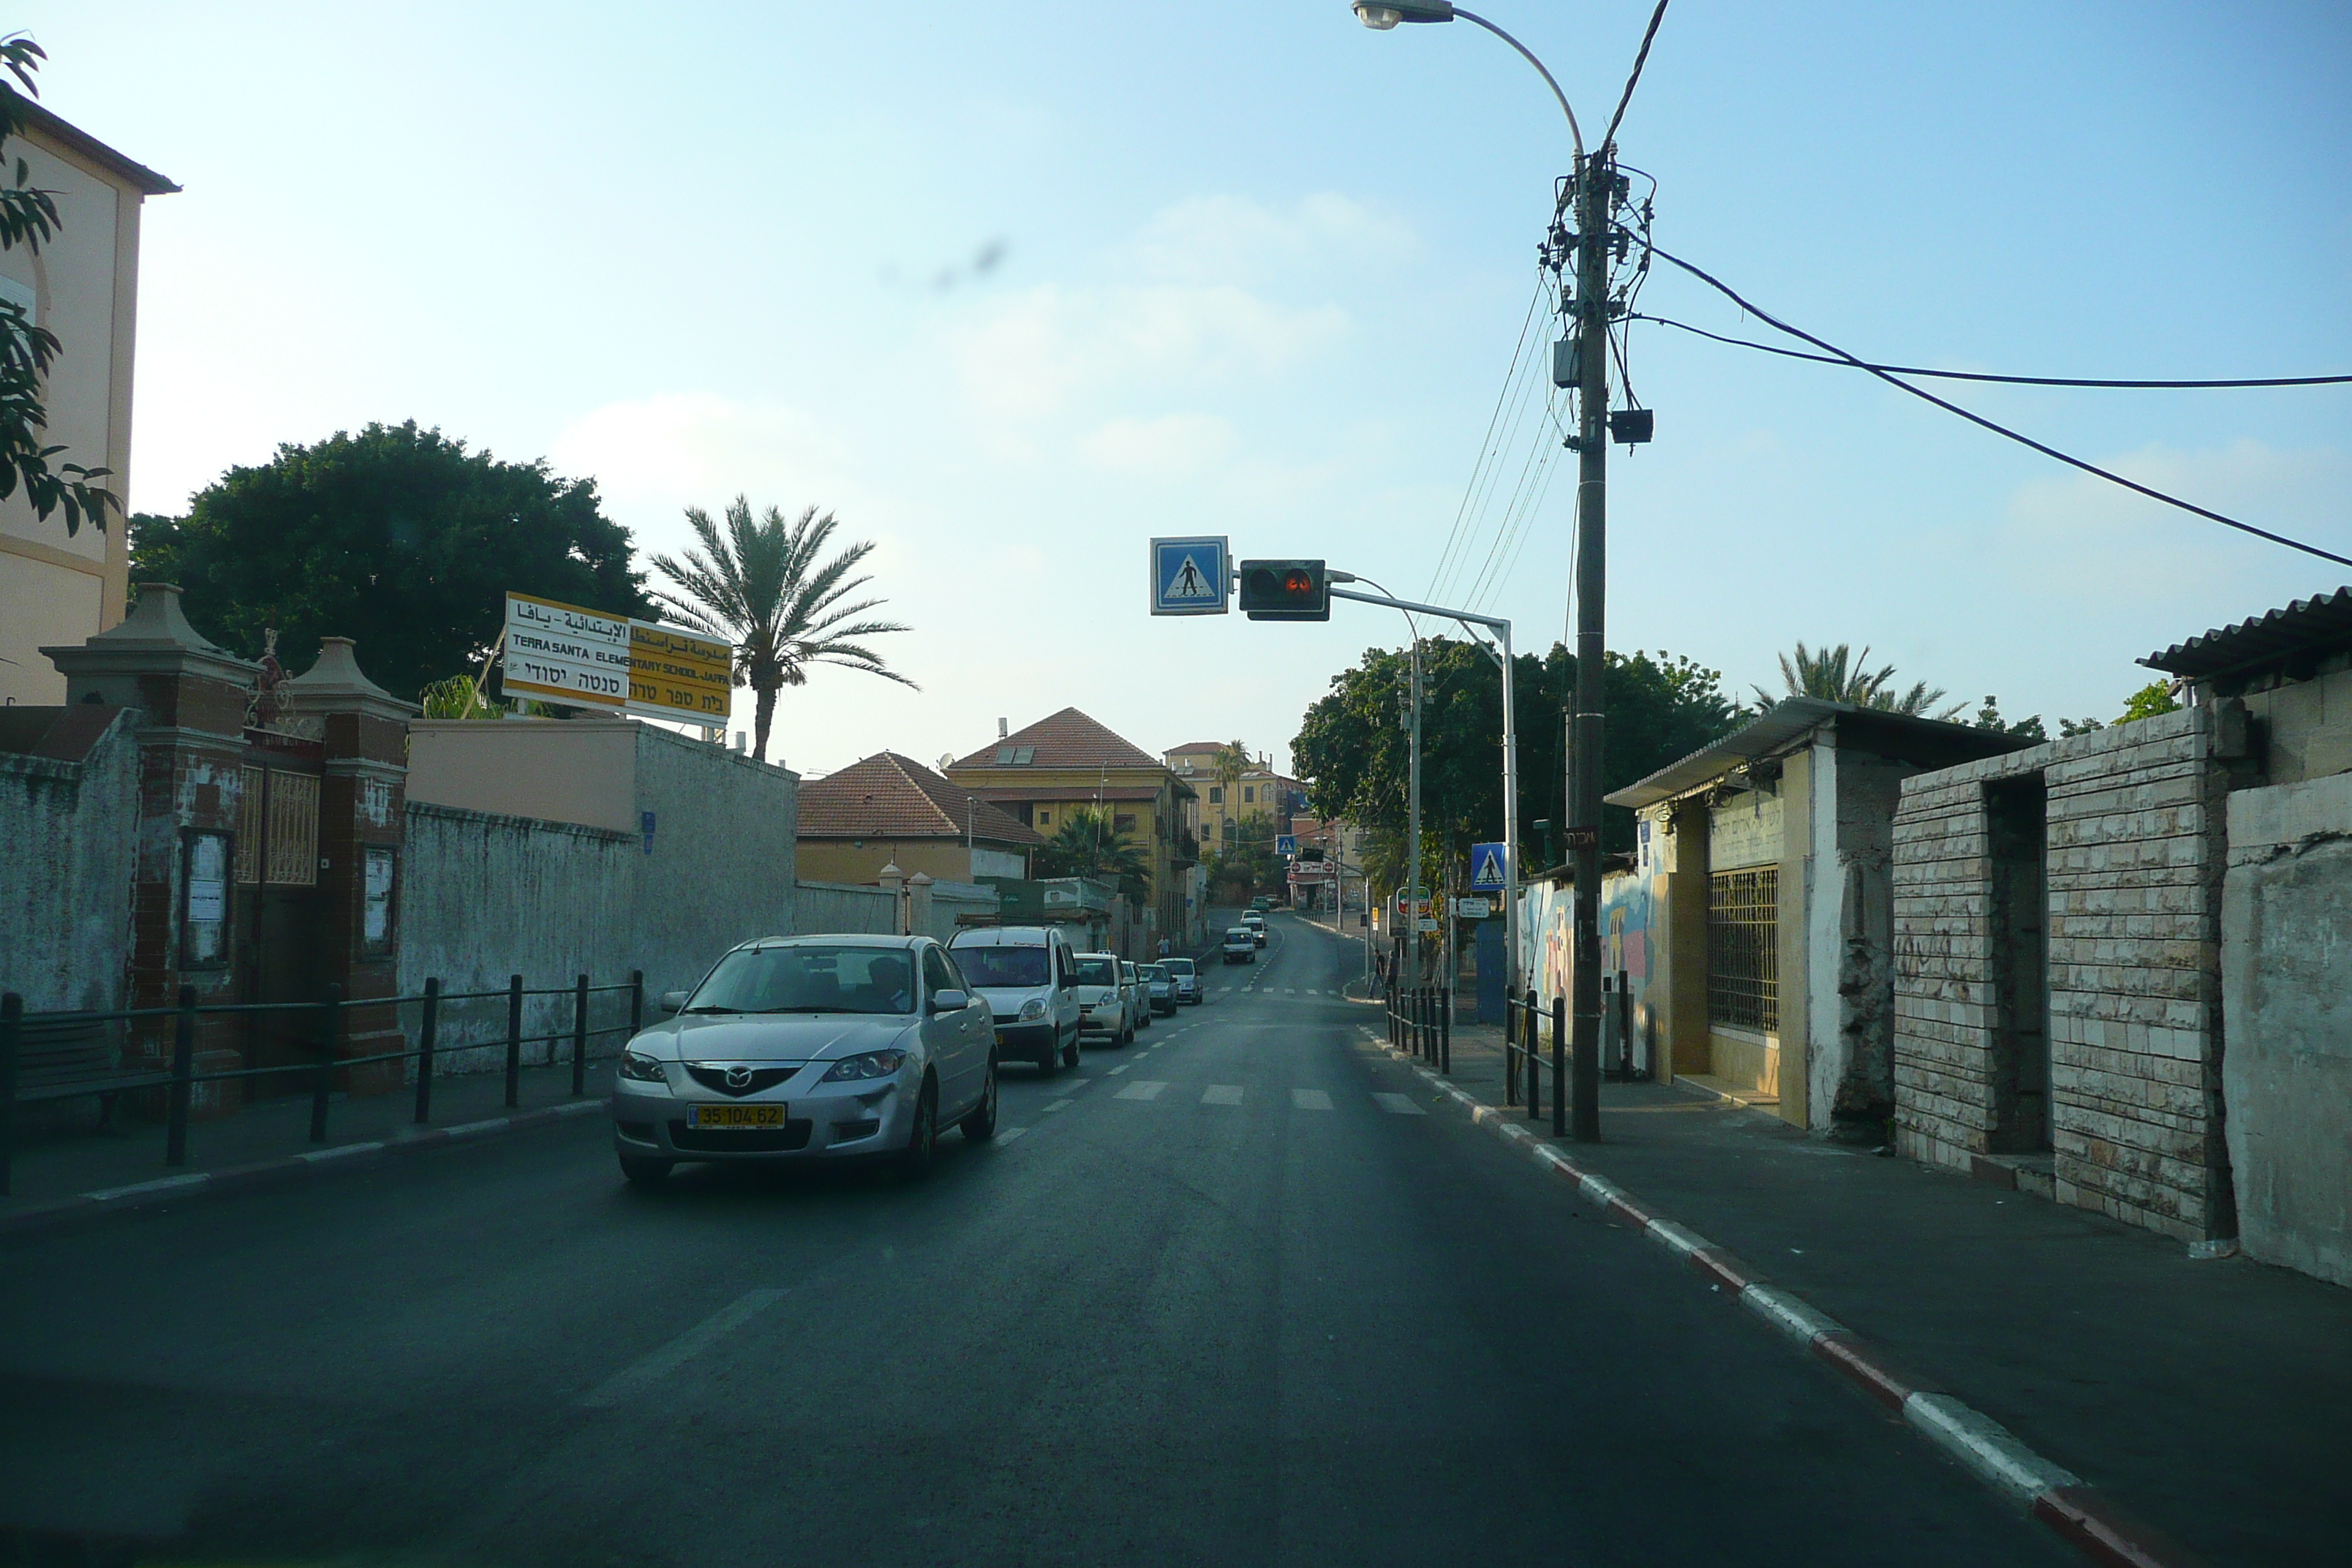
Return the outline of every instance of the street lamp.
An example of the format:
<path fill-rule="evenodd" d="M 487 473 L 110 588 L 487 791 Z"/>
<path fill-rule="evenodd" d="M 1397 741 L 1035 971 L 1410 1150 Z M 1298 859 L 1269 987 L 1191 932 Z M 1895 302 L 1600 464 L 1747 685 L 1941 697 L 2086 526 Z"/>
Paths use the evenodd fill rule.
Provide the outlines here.
<path fill-rule="evenodd" d="M 1471 21 L 1505 41 L 1541 74 L 1566 115 L 1574 144 L 1578 272 L 1573 302 L 1579 330 L 1579 436 L 1570 443 L 1580 457 L 1577 510 L 1576 698 L 1570 755 L 1569 847 L 1576 867 L 1571 978 L 1573 1135 L 1580 1142 L 1599 1141 L 1599 1040 L 1601 1018 L 1599 910 L 1604 696 L 1607 379 L 1611 234 L 1619 181 L 1612 153 L 1613 121 L 1601 145 L 1587 157 L 1573 111 L 1553 76 L 1533 54 L 1500 27 L 1444 0 L 1352 0 L 1355 13 L 1367 26 L 1387 32 L 1402 22 Z M 1556 1108 L 1555 1131 L 1568 1131 Z"/>

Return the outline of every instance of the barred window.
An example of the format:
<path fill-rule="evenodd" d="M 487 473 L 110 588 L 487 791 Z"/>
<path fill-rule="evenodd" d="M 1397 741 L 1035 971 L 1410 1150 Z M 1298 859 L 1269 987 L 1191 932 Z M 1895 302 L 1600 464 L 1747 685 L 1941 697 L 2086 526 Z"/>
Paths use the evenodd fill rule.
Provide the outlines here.
<path fill-rule="evenodd" d="M 1778 1029 L 1777 966 L 1778 868 L 1766 867 L 1717 873 L 1711 877 L 1708 929 L 1708 1014 L 1710 1022 L 1768 1031 Z"/>
<path fill-rule="evenodd" d="M 316 777 L 271 770 L 268 793 L 265 880 L 273 885 L 313 886 L 317 885 L 320 782 Z"/>

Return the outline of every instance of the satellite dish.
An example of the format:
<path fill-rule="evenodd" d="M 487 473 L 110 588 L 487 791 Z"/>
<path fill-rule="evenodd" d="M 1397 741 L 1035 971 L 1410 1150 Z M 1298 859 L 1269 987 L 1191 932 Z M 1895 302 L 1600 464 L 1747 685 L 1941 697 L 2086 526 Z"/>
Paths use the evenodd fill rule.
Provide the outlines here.
<path fill-rule="evenodd" d="M 951 766 L 956 759 L 954 753 L 945 753 L 939 759 L 938 767 L 943 774 L 947 769 Z"/>

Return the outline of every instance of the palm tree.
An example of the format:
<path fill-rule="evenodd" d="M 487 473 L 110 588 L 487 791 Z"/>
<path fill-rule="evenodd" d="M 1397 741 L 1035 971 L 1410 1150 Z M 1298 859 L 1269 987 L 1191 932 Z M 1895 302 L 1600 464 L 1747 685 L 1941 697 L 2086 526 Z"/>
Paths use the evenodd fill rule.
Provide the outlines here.
<path fill-rule="evenodd" d="M 1035 854 L 1036 869 L 1044 876 L 1079 876 L 1114 882 L 1131 902 L 1139 904 L 1149 898 L 1152 874 L 1150 862 L 1139 848 L 1128 843 L 1115 829 L 1109 818 L 1094 808 L 1079 806 L 1066 812 L 1051 838 Z"/>
<path fill-rule="evenodd" d="M 1922 680 L 1898 695 L 1890 686 L 1895 669 L 1890 663 L 1874 671 L 1866 668 L 1871 650 L 1866 647 L 1856 656 L 1846 643 L 1814 650 L 1799 641 L 1792 654 L 1781 654 L 1779 660 L 1788 696 L 1810 697 L 1885 712 L 1950 720 L 1966 706 L 1958 702 L 1937 713 L 1927 711 L 1946 698 L 1947 692 Z M 1755 687 L 1759 710 L 1770 708 L 1777 700 L 1761 687 Z"/>
<path fill-rule="evenodd" d="M 871 579 L 847 575 L 875 548 L 871 541 L 851 543 L 827 561 L 819 560 L 838 525 L 835 516 L 808 506 L 792 523 L 772 505 L 756 521 L 744 496 L 739 495 L 725 511 L 725 533 L 702 508 L 686 508 L 686 516 L 703 548 L 687 551 L 683 563 L 665 554 L 652 562 L 681 592 L 655 589 L 653 596 L 689 628 L 731 640 L 737 647 L 734 684 L 755 691 L 755 753 L 764 762 L 778 690 L 805 684 L 810 665 L 831 664 L 858 669 L 914 688 L 916 682 L 887 668 L 881 657 L 855 639 L 911 629 L 901 623 L 852 620 L 886 601 L 877 597 L 845 605 L 842 602 Z"/>

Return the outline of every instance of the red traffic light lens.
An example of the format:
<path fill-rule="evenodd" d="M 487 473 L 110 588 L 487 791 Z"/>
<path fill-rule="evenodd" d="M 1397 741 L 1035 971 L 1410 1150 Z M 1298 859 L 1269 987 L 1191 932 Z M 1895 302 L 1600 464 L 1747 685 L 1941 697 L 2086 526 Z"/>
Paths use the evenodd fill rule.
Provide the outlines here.
<path fill-rule="evenodd" d="M 1302 570 L 1294 569 L 1284 575 L 1283 582 L 1283 591 L 1292 595 L 1307 595 L 1314 592 L 1315 583 L 1311 574 Z"/>

